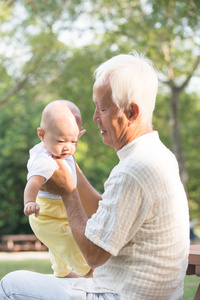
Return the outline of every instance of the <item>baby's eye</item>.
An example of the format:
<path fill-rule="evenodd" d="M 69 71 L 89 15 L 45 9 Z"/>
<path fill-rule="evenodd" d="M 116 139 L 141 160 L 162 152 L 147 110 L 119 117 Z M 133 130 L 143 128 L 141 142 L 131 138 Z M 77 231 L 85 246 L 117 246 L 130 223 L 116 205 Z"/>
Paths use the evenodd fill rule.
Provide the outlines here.
<path fill-rule="evenodd" d="M 61 140 L 57 140 L 58 143 L 63 143 L 65 142 Z"/>

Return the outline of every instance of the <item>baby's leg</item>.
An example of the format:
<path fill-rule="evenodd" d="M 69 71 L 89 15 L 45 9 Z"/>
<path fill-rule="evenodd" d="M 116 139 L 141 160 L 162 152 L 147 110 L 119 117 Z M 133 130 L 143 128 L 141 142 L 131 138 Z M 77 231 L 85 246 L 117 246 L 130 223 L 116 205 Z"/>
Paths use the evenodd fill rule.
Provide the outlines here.
<path fill-rule="evenodd" d="M 37 198 L 38 203 L 40 206 L 40 214 L 37 218 L 34 216 L 30 216 L 29 220 L 32 228 L 37 237 L 43 242 L 58 259 L 58 264 L 60 267 L 59 259 L 65 262 L 65 267 L 68 266 L 68 273 L 58 270 L 56 266 L 56 260 L 52 268 L 55 270 L 56 276 L 63 277 L 69 274 L 72 270 L 80 276 L 84 276 L 89 273 L 91 269 L 86 262 L 83 256 L 74 239 L 68 222 L 66 210 L 62 200 L 47 199 L 41 198 Z"/>
<path fill-rule="evenodd" d="M 62 227 L 61 230 L 58 230 L 61 226 L 57 226 L 56 236 L 54 238 L 54 243 L 50 248 L 50 252 L 55 255 L 54 256 L 54 265 L 51 267 L 54 269 L 54 273 L 56 269 L 57 270 L 55 275 L 60 277 L 62 267 L 61 267 L 63 264 L 63 268 L 67 269 L 71 268 L 76 274 L 80 276 L 84 276 L 89 273 L 91 269 L 86 262 L 81 252 L 74 239 L 70 228 L 68 224 L 66 222 L 64 225 L 62 221 Z M 69 271 L 68 274 L 70 273 Z M 67 275 L 66 273 L 65 276 Z"/>
<path fill-rule="evenodd" d="M 50 259 L 52 264 L 52 268 L 56 277 L 67 278 L 78 278 L 79 276 L 73 271 L 72 270 L 63 259 L 61 259 L 54 253 L 49 249 Z"/>

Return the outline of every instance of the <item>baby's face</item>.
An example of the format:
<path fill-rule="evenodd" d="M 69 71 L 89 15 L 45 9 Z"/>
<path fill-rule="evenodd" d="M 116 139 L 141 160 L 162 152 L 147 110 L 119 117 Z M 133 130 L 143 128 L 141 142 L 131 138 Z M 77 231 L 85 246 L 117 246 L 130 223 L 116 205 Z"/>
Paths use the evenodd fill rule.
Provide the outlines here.
<path fill-rule="evenodd" d="M 60 124 L 59 125 L 59 126 L 51 128 L 44 133 L 44 137 L 43 139 L 46 149 L 54 156 L 63 159 L 70 155 L 74 154 L 77 148 L 78 139 L 80 131 L 78 126 L 76 122 L 70 122 L 64 123 L 64 122 Z"/>

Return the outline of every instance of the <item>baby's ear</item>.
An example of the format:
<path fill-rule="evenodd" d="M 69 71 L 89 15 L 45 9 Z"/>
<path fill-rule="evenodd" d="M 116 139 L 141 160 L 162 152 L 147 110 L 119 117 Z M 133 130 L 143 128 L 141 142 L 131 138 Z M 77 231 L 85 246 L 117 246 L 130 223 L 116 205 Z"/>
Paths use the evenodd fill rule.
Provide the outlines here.
<path fill-rule="evenodd" d="M 84 129 L 80 131 L 78 138 L 79 138 L 87 131 Z"/>
<path fill-rule="evenodd" d="M 44 139 L 44 130 L 40 128 L 37 128 L 37 133 L 40 140 L 43 141 Z"/>

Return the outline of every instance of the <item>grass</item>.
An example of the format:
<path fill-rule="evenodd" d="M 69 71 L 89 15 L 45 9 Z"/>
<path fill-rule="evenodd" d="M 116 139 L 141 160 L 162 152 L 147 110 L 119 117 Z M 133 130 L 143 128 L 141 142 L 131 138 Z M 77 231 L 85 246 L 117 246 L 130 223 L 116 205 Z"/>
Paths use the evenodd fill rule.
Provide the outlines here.
<path fill-rule="evenodd" d="M 50 262 L 48 259 L 42 259 L 40 260 L 29 260 L 11 261 L 0 261 L 0 279 L 8 273 L 17 270 L 26 270 L 35 271 L 41 273 L 47 274 L 51 274 L 53 273 Z"/>
<path fill-rule="evenodd" d="M 199 284 L 200 282 L 200 277 L 198 277 L 194 275 L 190 275 L 185 277 L 184 292 L 183 300 L 193 300 Z"/>
<path fill-rule="evenodd" d="M 0 261 L 0 279 L 5 275 L 10 272 L 16 270 L 21 270 L 19 269 L 34 271 L 46 274 L 52 274 L 53 272 L 51 268 L 50 261 L 47 259 L 42 259 L 40 260 L 30 260 L 10 261 Z M 192 275 L 190 276 L 186 276 L 185 279 L 185 283 L 183 300 L 193 300 L 198 286 L 200 282 L 200 278 L 195 276 L 196 275 Z"/>

